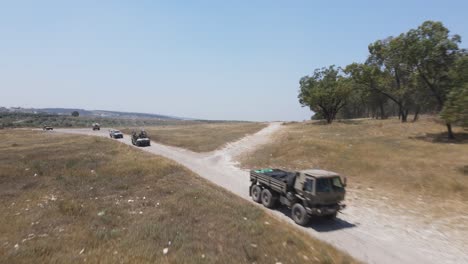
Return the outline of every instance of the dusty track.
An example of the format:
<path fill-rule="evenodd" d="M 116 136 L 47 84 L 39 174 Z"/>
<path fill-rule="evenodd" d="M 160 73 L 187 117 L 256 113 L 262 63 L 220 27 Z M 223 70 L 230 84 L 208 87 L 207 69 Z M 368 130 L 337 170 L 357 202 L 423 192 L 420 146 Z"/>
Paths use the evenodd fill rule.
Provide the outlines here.
<path fill-rule="evenodd" d="M 464 251 L 464 238 L 457 243 L 452 235 L 463 236 L 466 230 L 456 233 L 444 233 L 430 224 L 421 226 L 421 219 L 415 219 L 405 216 L 405 212 L 400 209 L 386 206 L 385 201 L 365 199 L 360 194 L 362 190 L 349 189 L 347 200 L 348 207 L 343 214 L 338 215 L 339 219 L 332 222 L 317 219 L 313 219 L 308 227 L 301 227 L 293 223 L 286 210 L 282 211 L 267 210 L 274 215 L 290 223 L 295 227 L 317 238 L 327 242 L 347 252 L 356 258 L 365 262 L 373 263 L 468 263 L 468 253 Z M 271 123 L 269 126 L 255 134 L 228 145 L 223 149 L 206 153 L 197 153 L 183 149 L 159 144 L 152 142 L 152 146 L 139 149 L 162 156 L 176 161 L 195 172 L 199 175 L 245 199 L 250 200 L 248 193 L 249 181 L 248 171 L 238 168 L 233 158 L 268 141 L 273 133 L 280 129 L 280 123 Z M 90 129 L 57 129 L 58 132 L 108 137 L 107 128 L 97 132 Z M 126 135 L 120 142 L 131 145 L 130 137 Z"/>

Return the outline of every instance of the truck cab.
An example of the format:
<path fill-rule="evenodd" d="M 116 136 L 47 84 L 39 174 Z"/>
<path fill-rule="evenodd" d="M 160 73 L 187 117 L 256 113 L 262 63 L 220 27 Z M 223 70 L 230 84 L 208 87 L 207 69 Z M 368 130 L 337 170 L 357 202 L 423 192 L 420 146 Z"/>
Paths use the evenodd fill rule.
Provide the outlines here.
<path fill-rule="evenodd" d="M 346 184 L 344 179 L 343 182 L 341 178 L 337 173 L 321 170 L 313 169 L 299 172 L 295 182 L 294 187 L 299 197 L 303 199 L 303 203 L 308 214 L 315 215 L 321 215 L 333 217 L 336 216 L 336 212 L 344 207 L 339 203 L 344 200 L 345 194 L 345 188 Z"/>

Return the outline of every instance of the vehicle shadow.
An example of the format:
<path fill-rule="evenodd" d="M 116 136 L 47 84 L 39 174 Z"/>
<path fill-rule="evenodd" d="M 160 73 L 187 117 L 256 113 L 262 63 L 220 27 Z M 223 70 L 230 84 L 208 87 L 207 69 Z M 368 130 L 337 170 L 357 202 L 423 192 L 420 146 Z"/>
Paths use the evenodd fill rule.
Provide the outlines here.
<path fill-rule="evenodd" d="M 337 218 L 333 219 L 334 220 L 327 219 L 323 217 L 315 216 L 311 217 L 309 223 L 304 227 L 308 228 L 311 228 L 318 232 L 327 232 L 345 229 L 356 227 L 357 225 L 348 222 L 342 219 L 340 219 L 340 214 L 338 214 Z M 277 208 L 272 209 L 280 212 L 290 218 L 291 218 L 291 210 L 286 207 L 281 207 Z"/>

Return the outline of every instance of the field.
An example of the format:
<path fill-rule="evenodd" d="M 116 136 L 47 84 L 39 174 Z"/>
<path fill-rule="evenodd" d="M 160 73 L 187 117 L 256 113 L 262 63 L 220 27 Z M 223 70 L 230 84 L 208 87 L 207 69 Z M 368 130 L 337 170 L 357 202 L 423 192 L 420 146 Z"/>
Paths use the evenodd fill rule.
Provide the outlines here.
<path fill-rule="evenodd" d="M 102 263 L 282 263 L 318 262 L 327 263 L 354 263 L 352 259 L 328 245 L 312 239 L 287 225 L 283 225 L 255 206 L 209 183 L 177 164 L 161 157 L 148 154 L 126 145 L 113 142 L 109 139 L 66 135 L 18 130 L 0 130 L 0 177 L 0 263 L 71 263 L 75 262 Z"/>
<path fill-rule="evenodd" d="M 152 140 L 164 144 L 189 149 L 196 152 L 206 152 L 215 150 L 223 146 L 228 142 L 233 142 L 245 136 L 245 135 L 254 133 L 260 130 L 266 126 L 264 123 L 231 122 L 229 123 L 195 124 L 171 126 L 157 126 L 145 128 Z M 129 134 L 136 128 L 123 128 L 122 131 Z"/>
<path fill-rule="evenodd" d="M 243 166 L 251 168 L 266 167 L 279 167 L 291 169 L 320 168 L 335 171 L 348 176 L 350 187 L 365 190 L 370 193 L 386 192 L 398 197 L 412 201 L 419 197 L 438 200 L 450 200 L 462 202 L 468 200 L 468 144 L 461 128 L 454 129 L 458 134 L 458 141 L 448 142 L 443 134 L 445 126 L 434 118 L 426 117 L 417 122 L 404 124 L 395 119 L 385 120 L 351 120 L 325 125 L 320 122 L 292 123 L 284 125 L 284 129 L 277 134 L 273 142 L 241 158 Z"/>

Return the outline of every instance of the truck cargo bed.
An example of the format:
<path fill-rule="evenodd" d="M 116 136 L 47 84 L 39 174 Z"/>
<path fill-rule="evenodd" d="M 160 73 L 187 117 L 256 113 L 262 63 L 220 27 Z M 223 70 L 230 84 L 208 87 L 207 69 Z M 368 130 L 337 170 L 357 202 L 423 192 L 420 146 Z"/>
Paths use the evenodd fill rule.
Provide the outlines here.
<path fill-rule="evenodd" d="M 265 184 L 274 190 L 278 192 L 285 193 L 291 188 L 293 188 L 294 182 L 296 175 L 297 174 L 293 172 L 289 172 L 278 169 L 266 169 L 262 170 L 252 170 L 250 174 L 251 181 L 255 181 L 261 184 Z"/>

